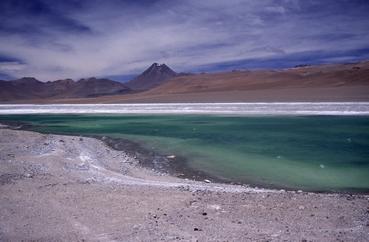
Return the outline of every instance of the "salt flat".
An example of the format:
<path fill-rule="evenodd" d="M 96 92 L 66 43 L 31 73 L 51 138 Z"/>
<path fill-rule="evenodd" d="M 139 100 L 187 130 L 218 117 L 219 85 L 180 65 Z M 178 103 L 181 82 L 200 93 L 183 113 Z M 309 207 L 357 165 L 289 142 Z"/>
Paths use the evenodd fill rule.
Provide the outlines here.
<path fill-rule="evenodd" d="M 369 102 L 269 102 L 259 102 L 257 103 L 161 103 L 139 104 L 54 104 L 50 105 L 22 104 L 10 104 L 0 105 L 0 114 L 36 114 L 59 113 L 68 114 L 95 113 L 128 114 L 223 114 L 246 115 L 369 115 Z"/>

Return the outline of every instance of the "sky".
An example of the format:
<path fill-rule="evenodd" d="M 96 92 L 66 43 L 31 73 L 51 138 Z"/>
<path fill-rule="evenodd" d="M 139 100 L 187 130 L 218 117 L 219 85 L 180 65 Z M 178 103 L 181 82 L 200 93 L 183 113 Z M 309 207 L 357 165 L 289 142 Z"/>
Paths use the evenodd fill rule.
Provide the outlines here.
<path fill-rule="evenodd" d="M 44 81 L 68 78 L 78 79 L 85 77 L 110 77 L 116 80 L 127 80 L 140 73 L 154 62 L 165 63 L 177 72 L 212 72 L 242 69 L 285 68 L 301 64 L 312 64 L 353 62 L 369 59 L 369 0 L 194 0 L 6 0 L 0 0 L 0 79 L 12 79 L 30 75 Z"/>

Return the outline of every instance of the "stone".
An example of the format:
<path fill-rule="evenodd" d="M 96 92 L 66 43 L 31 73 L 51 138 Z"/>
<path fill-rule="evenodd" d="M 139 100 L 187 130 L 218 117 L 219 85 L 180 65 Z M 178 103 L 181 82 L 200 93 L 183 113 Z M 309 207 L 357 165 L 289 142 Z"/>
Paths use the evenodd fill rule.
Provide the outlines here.
<path fill-rule="evenodd" d="M 34 177 L 33 176 L 31 173 L 27 173 L 26 172 L 25 177 L 30 178 Z"/>

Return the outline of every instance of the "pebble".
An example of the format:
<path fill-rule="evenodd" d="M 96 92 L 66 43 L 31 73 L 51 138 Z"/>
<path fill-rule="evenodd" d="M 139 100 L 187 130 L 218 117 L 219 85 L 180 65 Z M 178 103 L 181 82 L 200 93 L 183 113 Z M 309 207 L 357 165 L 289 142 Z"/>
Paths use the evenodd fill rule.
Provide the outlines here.
<path fill-rule="evenodd" d="M 221 208 L 221 206 L 217 205 L 209 205 L 208 208 L 216 210 L 220 210 Z"/>
<path fill-rule="evenodd" d="M 30 178 L 34 177 L 33 176 L 32 174 L 28 173 L 27 174 L 26 172 L 25 177 Z"/>

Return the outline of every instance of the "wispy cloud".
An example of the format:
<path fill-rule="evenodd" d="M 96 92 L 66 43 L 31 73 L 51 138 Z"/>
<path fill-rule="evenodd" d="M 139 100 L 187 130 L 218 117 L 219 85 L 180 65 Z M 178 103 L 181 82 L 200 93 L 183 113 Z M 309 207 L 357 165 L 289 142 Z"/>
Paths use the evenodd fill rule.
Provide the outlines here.
<path fill-rule="evenodd" d="M 267 61 L 277 60 L 283 66 L 283 59 L 288 65 L 302 61 L 316 63 L 327 61 L 345 61 L 356 60 L 367 57 L 369 53 L 357 51 L 369 48 L 369 19 L 367 15 L 369 8 L 367 1 L 329 0 L 325 1 L 277 0 L 254 1 L 248 0 L 189 0 L 185 1 L 173 0 L 143 1 L 103 0 L 78 1 L 74 0 L 62 1 L 38 1 L 2 0 L 0 6 L 0 62 L 7 62 L 0 71 L 10 76 L 35 76 L 43 80 L 51 80 L 70 77 L 130 75 L 141 71 L 153 62 L 165 62 L 179 72 L 205 69 L 214 70 L 225 68 L 233 62 L 238 67 L 248 67 L 251 60 L 263 67 Z M 9 56 L 14 58 L 11 64 L 7 61 L 1 61 L 1 56 Z M 324 58 L 313 53 L 325 52 Z"/>

